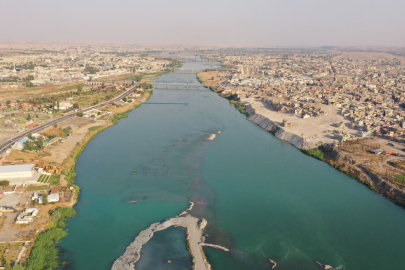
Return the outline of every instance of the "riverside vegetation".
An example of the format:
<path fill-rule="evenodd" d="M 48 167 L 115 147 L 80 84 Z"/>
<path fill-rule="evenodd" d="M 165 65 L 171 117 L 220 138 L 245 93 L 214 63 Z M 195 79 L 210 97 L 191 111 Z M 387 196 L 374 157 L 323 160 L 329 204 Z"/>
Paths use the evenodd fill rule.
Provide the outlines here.
<path fill-rule="evenodd" d="M 231 102 L 229 103 L 233 104 L 238 111 L 248 117 L 248 114 L 246 110 L 246 105 L 243 103 L 239 102 L 236 95 L 234 94 L 227 97 L 226 98 Z M 221 93 L 217 91 L 218 87 L 211 86 L 207 87 L 212 91 L 214 92 Z M 201 77 L 197 75 L 197 79 L 200 83 L 204 85 L 205 83 Z"/>
<path fill-rule="evenodd" d="M 96 137 L 97 134 L 111 126 L 117 124 L 120 119 L 128 117 L 128 113 L 142 105 L 140 104 L 134 104 L 136 105 L 124 112 L 114 114 L 110 122 L 103 126 L 95 126 L 88 129 L 89 133 L 84 137 L 83 141 L 78 143 L 69 156 L 63 163 L 63 169 L 60 175 L 64 175 L 69 187 L 73 187 L 75 191 L 74 199 L 72 207 L 63 207 L 50 211 L 51 218 L 51 222 L 47 229 L 39 234 L 35 239 L 35 243 L 24 265 L 7 266 L 8 269 L 17 270 L 36 270 L 49 269 L 49 270 L 58 268 L 60 265 L 57 245 L 64 236 L 68 235 L 65 229 L 66 225 L 66 220 L 74 216 L 76 212 L 73 207 L 80 193 L 80 187 L 75 182 L 76 175 L 75 166 L 78 158 L 86 148 L 88 142 Z M 152 93 L 152 89 L 145 91 L 147 95 L 145 99 L 149 99 Z"/>
<path fill-rule="evenodd" d="M 58 208 L 50 212 L 52 219 L 49 229 L 39 234 L 36 239 L 35 244 L 31 252 L 30 256 L 27 260 L 25 265 L 25 270 L 33 270 L 54 269 L 59 266 L 58 257 L 58 250 L 56 247 L 60 240 L 68 234 L 64 229 L 66 225 L 66 220 L 74 216 L 77 212 L 72 208 L 68 208 L 64 207 L 62 208 Z M 21 265 L 17 265 L 10 269 L 17 270 L 24 269 Z"/>
<path fill-rule="evenodd" d="M 400 200 L 392 195 L 390 194 L 396 194 L 400 193 L 398 189 L 396 189 L 393 191 L 388 188 L 383 180 L 374 180 L 380 178 L 374 174 L 363 168 L 359 168 L 356 166 L 348 166 L 337 160 L 334 160 L 333 157 L 327 157 L 325 153 L 329 151 L 325 147 L 325 144 L 320 146 L 312 149 L 300 149 L 301 152 L 314 158 L 327 163 L 327 164 L 361 183 L 366 186 L 370 189 L 378 193 L 383 195 L 395 203 L 405 207 L 405 203 L 400 201 Z M 244 114 L 248 118 L 249 114 L 246 110 L 246 106 L 244 103 L 240 103 L 237 94 L 232 94 L 227 96 L 221 95 L 222 90 L 218 91 L 218 87 L 214 88 L 209 89 L 217 93 L 221 96 L 224 97 L 230 101 L 240 113 Z M 405 184 L 405 175 L 396 175 L 391 178 L 399 183 Z M 206 83 L 201 77 L 197 75 L 197 78 L 200 83 Z M 274 130 L 269 132 L 275 134 Z"/>

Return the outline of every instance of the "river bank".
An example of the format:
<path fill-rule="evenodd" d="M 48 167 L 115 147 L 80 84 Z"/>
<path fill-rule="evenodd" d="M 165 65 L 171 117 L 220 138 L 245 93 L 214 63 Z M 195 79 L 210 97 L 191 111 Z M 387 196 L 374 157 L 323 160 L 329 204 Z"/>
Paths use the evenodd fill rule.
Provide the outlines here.
<path fill-rule="evenodd" d="M 230 270 L 269 269 L 269 258 L 278 263 L 276 269 L 318 269 L 315 260 L 342 269 L 401 269 L 405 263 L 401 256 L 405 234 L 401 227 L 405 219 L 401 209 L 328 166 L 300 153 L 296 148 L 282 142 L 238 113 L 230 103 L 211 92 L 171 87 L 167 89 L 156 89 L 151 99 L 151 104 L 134 111 L 117 125 L 99 134 L 79 157 L 76 167 L 78 184 L 81 188 L 80 200 L 75 207 L 78 214 L 66 223 L 70 234 L 60 243 L 62 261 L 72 261 L 63 270 L 86 269 L 109 269 L 141 232 L 153 224 L 177 216 L 192 201 L 196 203 L 190 214 L 194 217 L 207 220 L 208 224 L 204 232 L 208 237 L 206 242 L 230 248 L 229 252 L 204 247 L 204 251 L 213 269 Z M 142 248 L 140 260 L 134 265 L 137 270 L 158 269 L 186 270 L 191 268 L 191 262 L 185 241 L 186 229 L 171 227 L 156 233 Z M 195 76 L 184 74 L 166 74 L 156 83 L 197 83 Z M 186 63 L 186 68 L 202 68 L 204 63 Z M 206 139 L 218 131 L 222 133 L 211 142 Z M 358 252 L 347 252 L 354 249 Z"/>
<path fill-rule="evenodd" d="M 63 168 L 62 175 L 67 182 L 67 186 L 75 188 L 74 196 L 69 206 L 58 208 L 49 212 L 51 219 L 48 228 L 36 236 L 34 242 L 32 249 L 32 251 L 27 259 L 26 265 L 27 269 L 39 270 L 49 266 L 51 270 L 58 266 L 58 257 L 50 254 L 58 254 L 58 249 L 56 246 L 67 233 L 65 229 L 66 225 L 66 220 L 76 215 L 76 212 L 73 207 L 74 207 L 78 200 L 80 192 L 80 187 L 74 182 L 77 175 L 75 169 L 76 163 L 78 158 L 86 148 L 87 144 L 97 136 L 97 134 L 118 123 L 119 119 L 127 117 L 129 116 L 126 114 L 142 105 L 138 102 L 119 108 L 118 110 L 109 121 L 105 121 L 105 124 L 94 129 L 89 128 L 89 132 L 85 136 L 76 146 L 72 151 L 68 158 L 62 164 Z M 43 240 L 39 246 L 36 244 L 39 239 L 46 239 L 49 243 L 43 244 Z M 151 93 L 147 92 L 142 101 L 146 100 L 150 97 Z M 42 261 L 47 264 L 40 264 L 39 261 Z"/>
<path fill-rule="evenodd" d="M 238 111 L 247 116 L 247 120 L 270 132 L 279 139 L 287 142 L 299 149 L 304 153 L 321 161 L 325 162 L 334 168 L 346 174 L 352 178 L 358 181 L 377 193 L 382 195 L 393 202 L 405 208 L 405 188 L 385 179 L 380 175 L 371 170 L 363 164 L 358 164 L 351 156 L 346 156 L 344 152 L 332 147 L 337 141 L 330 137 L 318 134 L 322 131 L 318 126 L 308 125 L 315 128 L 308 130 L 308 126 L 305 130 L 296 129 L 295 123 L 289 123 L 285 120 L 286 116 L 276 112 L 272 112 L 259 102 L 250 100 L 244 101 L 240 101 L 236 94 L 225 97 L 233 104 Z M 270 117 L 276 117 L 277 121 Z M 214 92 L 221 93 L 213 89 Z M 288 126 L 283 126 L 286 122 Z M 257 109 L 261 110 L 258 113 Z"/>
<path fill-rule="evenodd" d="M 2 231 L 13 232 L 16 236 L 7 236 L 12 240 L 16 237 L 21 238 L 21 233 L 26 233 L 25 239 L 31 244 L 24 246 L 24 253 L 19 255 L 19 261 L 9 269 L 56 269 L 59 265 L 58 255 L 59 251 L 58 244 L 67 234 L 65 227 L 66 220 L 76 215 L 74 208 L 78 200 L 81 188 L 74 182 L 77 175 L 75 169 L 78 158 L 86 148 L 88 143 L 92 140 L 101 132 L 118 123 L 121 118 L 128 117 L 128 113 L 137 108 L 152 95 L 152 91 L 144 91 L 139 95 L 134 93 L 127 99 L 114 103 L 96 111 L 91 118 L 77 117 L 61 122 L 40 132 L 41 135 L 47 137 L 54 134 L 58 136 L 61 132 L 61 138 L 37 152 L 41 158 L 36 161 L 38 167 L 42 167 L 53 170 L 51 180 L 45 185 L 38 186 L 40 194 L 46 198 L 50 189 L 66 189 L 65 194 L 72 194 L 67 201 L 61 201 L 48 204 L 47 200 L 39 208 L 39 214 L 35 221 L 18 229 L 8 221 L 7 228 L 2 228 Z M 26 151 L 13 150 L 10 156 L 19 160 L 24 160 L 31 154 Z M 27 190 L 24 196 L 32 194 Z"/>
<path fill-rule="evenodd" d="M 384 196 L 388 199 L 401 206 L 405 207 L 405 190 L 396 185 L 386 180 L 382 177 L 361 164 L 356 164 L 356 161 L 348 162 L 346 161 L 351 159 L 349 157 L 345 158 L 345 153 L 331 146 L 334 142 L 332 141 L 325 143 L 321 141 L 315 142 L 307 137 L 289 132 L 284 128 L 270 119 L 260 114 L 256 114 L 255 110 L 251 105 L 247 105 L 246 110 L 248 114 L 248 120 L 256 124 L 262 128 L 274 134 L 274 136 L 291 144 L 299 149 L 304 153 L 328 164 L 334 168 L 344 173 L 363 184 L 372 190 Z"/>

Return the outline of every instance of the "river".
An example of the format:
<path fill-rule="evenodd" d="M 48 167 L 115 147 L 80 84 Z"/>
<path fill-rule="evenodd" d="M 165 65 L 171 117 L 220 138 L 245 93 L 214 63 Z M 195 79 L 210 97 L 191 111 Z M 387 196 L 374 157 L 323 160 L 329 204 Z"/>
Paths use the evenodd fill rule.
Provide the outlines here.
<path fill-rule="evenodd" d="M 231 248 L 230 252 L 203 248 L 214 270 L 247 269 L 270 269 L 269 257 L 278 263 L 277 269 L 319 269 L 313 261 L 319 261 L 341 269 L 360 270 L 405 269 L 405 229 L 405 211 L 388 200 L 326 164 L 305 155 L 295 148 L 248 121 L 225 99 L 206 89 L 177 89 L 173 87 L 155 89 L 150 102 L 175 102 L 189 104 L 144 104 L 114 126 L 97 135 L 79 158 L 76 167 L 78 175 L 76 181 L 82 191 L 75 208 L 79 214 L 68 221 L 68 235 L 60 244 L 62 259 L 71 261 L 62 268 L 68 270 L 110 269 L 113 263 L 140 232 L 156 222 L 175 216 L 187 207 L 190 200 L 196 203 L 193 214 L 207 219 L 208 242 Z M 191 265 L 184 242 L 184 229 L 174 228 L 158 233 L 144 248 L 135 269 L 189 269 Z M 155 82 L 176 83 L 198 83 L 194 75 L 169 73 L 160 77 Z M 184 68 L 208 68 L 205 62 L 186 62 Z M 221 131 L 213 141 L 205 140 L 212 134 Z M 128 203 L 137 200 L 137 204 Z"/>

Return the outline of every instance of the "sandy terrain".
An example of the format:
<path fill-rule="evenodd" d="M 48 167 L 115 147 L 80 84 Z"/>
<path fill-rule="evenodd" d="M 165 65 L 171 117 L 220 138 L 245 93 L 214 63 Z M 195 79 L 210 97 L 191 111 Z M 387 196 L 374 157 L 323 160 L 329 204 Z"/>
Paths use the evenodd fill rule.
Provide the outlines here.
<path fill-rule="evenodd" d="M 252 106 L 256 110 L 256 114 L 260 114 L 274 122 L 281 125 L 284 118 L 290 123 L 295 124 L 294 126 L 282 128 L 287 131 L 303 138 L 309 143 L 317 144 L 320 140 L 324 143 L 328 143 L 335 142 L 332 135 L 325 131 L 332 130 L 338 130 L 353 134 L 357 132 L 355 130 L 347 128 L 337 128 L 330 125 L 333 123 L 338 123 L 343 122 L 347 126 L 350 122 L 342 116 L 338 114 L 339 108 L 334 106 L 320 105 L 321 109 L 325 111 L 325 115 L 318 117 L 312 117 L 304 119 L 293 114 L 289 114 L 273 111 L 265 107 L 261 101 L 256 101 L 252 99 L 241 100 Z"/>
<path fill-rule="evenodd" d="M 18 134 L 16 131 L 0 131 L 0 143 L 2 143 L 8 139 L 9 139 L 13 137 Z"/>
<path fill-rule="evenodd" d="M 0 99 L 1 101 L 22 99 L 39 95 L 46 95 L 60 93 L 64 93 L 72 91 L 71 89 L 67 90 L 63 90 L 70 86 L 78 85 L 77 81 L 76 83 L 67 84 L 63 85 L 41 86 L 31 87 L 23 87 L 11 90 L 9 89 L 0 88 Z"/>
<path fill-rule="evenodd" d="M 59 144 L 55 146 L 50 146 L 46 147 L 46 151 L 51 154 L 42 159 L 49 162 L 55 162 L 58 164 L 62 164 L 63 162 L 70 154 L 75 147 L 77 143 L 82 141 L 89 131 L 89 128 L 95 126 L 103 126 L 106 122 L 104 121 L 90 120 L 76 117 L 62 122 L 57 126 L 65 127 L 70 126 L 73 128 L 70 136 L 66 138 L 62 139 L 63 144 Z"/>
<path fill-rule="evenodd" d="M 211 71 L 207 72 L 199 72 L 198 75 L 204 83 L 205 84 L 211 86 L 211 85 L 216 86 L 221 82 L 223 81 L 223 79 L 220 75 L 220 72 L 216 71 Z M 214 78 L 214 80 L 210 80 L 212 79 L 213 76 Z"/>
<path fill-rule="evenodd" d="M 375 52 L 343 52 L 342 55 L 337 56 L 335 59 L 347 58 L 351 59 L 362 60 L 391 60 L 395 58 L 398 58 L 403 59 L 403 57 L 392 55 L 394 54 Z"/>
<path fill-rule="evenodd" d="M 35 219 L 33 223 L 24 225 L 19 224 L 15 224 L 15 219 L 18 213 L 3 213 L 3 215 L 7 217 L 4 222 L 4 224 L 0 231 L 0 242 L 17 241 L 28 241 L 32 240 L 34 236 L 45 228 L 49 223 L 51 219 L 49 211 L 59 207 L 69 207 L 70 203 L 66 202 L 62 203 L 61 202 L 56 204 L 40 205 L 38 208 L 40 209 L 39 213 Z M 25 192 L 19 199 L 25 201 L 32 192 Z"/>

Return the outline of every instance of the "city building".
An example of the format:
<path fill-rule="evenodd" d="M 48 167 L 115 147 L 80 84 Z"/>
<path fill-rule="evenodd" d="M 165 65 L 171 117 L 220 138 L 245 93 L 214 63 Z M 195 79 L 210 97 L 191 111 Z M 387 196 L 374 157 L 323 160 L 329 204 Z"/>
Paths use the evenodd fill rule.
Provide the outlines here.
<path fill-rule="evenodd" d="M 0 166 L 0 179 L 4 179 L 23 178 L 29 178 L 33 176 L 34 172 L 34 168 L 35 164 L 25 164 L 23 165 L 8 165 Z"/>

